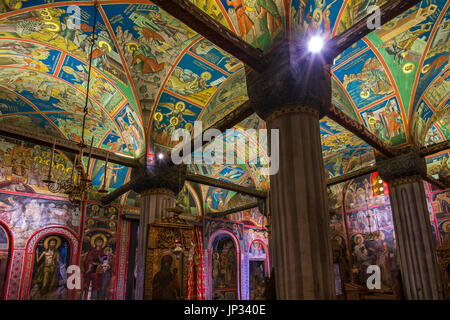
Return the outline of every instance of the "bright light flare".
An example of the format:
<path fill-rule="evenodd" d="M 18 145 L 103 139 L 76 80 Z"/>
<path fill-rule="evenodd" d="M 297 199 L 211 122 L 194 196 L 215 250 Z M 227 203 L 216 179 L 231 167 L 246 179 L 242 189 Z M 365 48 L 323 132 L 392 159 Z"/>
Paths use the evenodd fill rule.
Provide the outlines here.
<path fill-rule="evenodd" d="M 310 40 L 308 44 L 308 48 L 310 52 L 314 53 L 318 53 L 323 49 L 324 45 L 324 41 L 322 37 L 318 36 L 313 36 Z"/>

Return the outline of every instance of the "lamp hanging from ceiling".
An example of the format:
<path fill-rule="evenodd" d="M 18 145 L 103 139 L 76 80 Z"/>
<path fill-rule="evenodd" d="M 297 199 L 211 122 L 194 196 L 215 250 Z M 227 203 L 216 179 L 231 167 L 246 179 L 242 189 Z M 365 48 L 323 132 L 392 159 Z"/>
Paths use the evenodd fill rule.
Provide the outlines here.
<path fill-rule="evenodd" d="M 92 157 L 92 152 L 94 140 L 94 136 L 92 137 L 89 151 L 89 155 L 86 170 L 84 170 L 83 162 L 84 150 L 87 146 L 85 142 L 85 131 L 86 121 L 89 111 L 89 96 L 93 50 L 95 43 L 95 37 L 97 17 L 98 10 L 96 1 L 94 4 L 94 18 L 90 51 L 88 72 L 85 103 L 82 126 L 82 131 L 81 140 L 79 144 L 80 149 L 80 153 L 75 156 L 70 178 L 65 180 L 54 181 L 52 177 L 52 170 L 54 161 L 56 146 L 56 137 L 54 140 L 47 178 L 43 182 L 47 184 L 48 190 L 54 193 L 63 193 L 68 195 L 70 200 L 73 205 L 77 206 L 86 198 L 86 194 L 93 186 L 88 174 Z M 108 168 L 109 152 L 107 152 L 103 176 L 103 182 L 100 188 L 97 192 L 104 193 L 108 192 L 108 189 L 106 185 Z"/>

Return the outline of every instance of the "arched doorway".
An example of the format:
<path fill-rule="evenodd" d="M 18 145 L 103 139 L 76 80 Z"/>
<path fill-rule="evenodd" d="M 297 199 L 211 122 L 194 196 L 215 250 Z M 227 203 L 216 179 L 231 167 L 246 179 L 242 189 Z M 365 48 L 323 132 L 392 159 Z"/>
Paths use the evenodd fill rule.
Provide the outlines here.
<path fill-rule="evenodd" d="M 235 242 L 231 237 L 226 234 L 219 234 L 214 239 L 212 243 L 212 257 L 211 274 L 212 300 L 234 300 L 239 299 L 239 280 L 238 282 L 239 276 L 238 261 L 239 257 Z"/>
<path fill-rule="evenodd" d="M 7 228 L 0 222 L 0 300 L 3 300 L 6 294 L 6 290 L 7 276 L 9 267 L 11 247 L 11 237 L 9 232 Z"/>

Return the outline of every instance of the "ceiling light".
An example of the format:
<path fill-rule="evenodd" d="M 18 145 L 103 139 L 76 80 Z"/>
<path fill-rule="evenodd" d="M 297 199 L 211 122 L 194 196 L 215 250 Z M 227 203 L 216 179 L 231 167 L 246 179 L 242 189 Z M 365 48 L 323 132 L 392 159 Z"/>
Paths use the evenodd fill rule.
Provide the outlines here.
<path fill-rule="evenodd" d="M 310 40 L 308 44 L 308 48 L 310 52 L 315 53 L 319 53 L 322 49 L 324 45 L 324 42 L 322 37 L 318 36 L 313 36 Z"/>

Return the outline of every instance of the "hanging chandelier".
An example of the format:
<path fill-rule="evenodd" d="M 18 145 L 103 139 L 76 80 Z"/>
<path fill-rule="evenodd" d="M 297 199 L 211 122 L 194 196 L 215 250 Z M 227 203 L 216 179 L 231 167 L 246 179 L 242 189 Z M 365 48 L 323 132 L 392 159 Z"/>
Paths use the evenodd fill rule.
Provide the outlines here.
<path fill-rule="evenodd" d="M 364 217 L 366 217 L 368 222 L 367 227 L 368 225 L 368 232 L 363 232 L 365 231 L 364 224 L 361 220 L 360 222 L 362 231 L 361 233 L 364 238 L 373 241 L 379 237 L 380 235 L 380 231 L 379 227 L 378 218 L 377 217 L 371 217 L 367 201 L 367 189 L 365 192 L 366 213 L 368 214 Z M 375 221 L 376 227 L 376 229 L 372 230 L 372 227 L 375 227 L 375 226 L 371 224 L 371 219 L 373 218 Z"/>
<path fill-rule="evenodd" d="M 95 36 L 97 16 L 97 5 L 95 2 L 94 7 L 95 10 L 89 60 L 89 64 L 87 81 L 86 96 L 82 126 L 82 137 L 79 146 L 80 150 L 79 154 L 75 155 L 74 162 L 69 179 L 61 179 L 55 182 L 52 177 L 52 171 L 56 147 L 56 139 L 54 139 L 48 173 L 46 179 L 42 181 L 47 184 L 48 190 L 54 193 L 63 193 L 68 195 L 70 201 L 73 205 L 77 206 L 85 199 L 87 192 L 93 188 L 92 182 L 89 178 L 88 173 L 92 157 L 92 150 L 94 141 L 94 137 L 92 137 L 89 151 L 89 155 L 86 172 L 84 169 L 83 162 L 84 150 L 87 146 L 84 138 L 86 122 L 89 110 L 88 106 L 89 102 L 89 95 L 93 50 L 95 43 Z M 102 193 L 107 193 L 108 191 L 106 185 L 109 155 L 109 151 L 106 156 L 103 178 L 103 182 L 97 192 Z"/>

